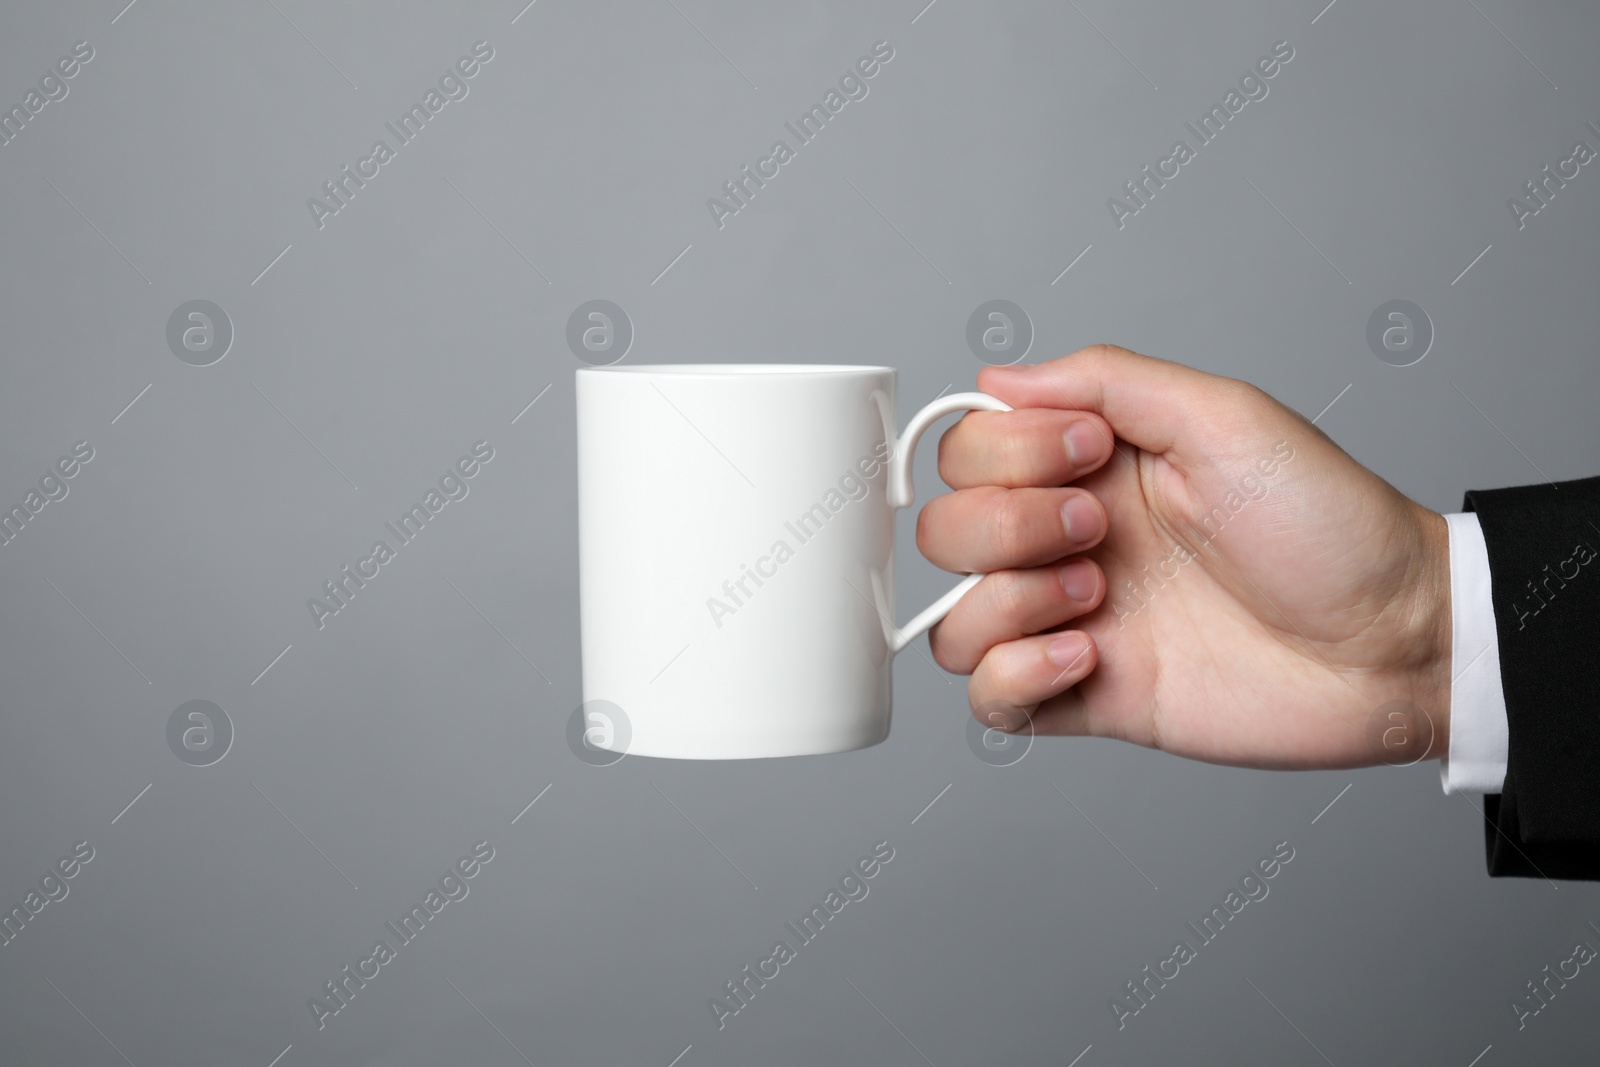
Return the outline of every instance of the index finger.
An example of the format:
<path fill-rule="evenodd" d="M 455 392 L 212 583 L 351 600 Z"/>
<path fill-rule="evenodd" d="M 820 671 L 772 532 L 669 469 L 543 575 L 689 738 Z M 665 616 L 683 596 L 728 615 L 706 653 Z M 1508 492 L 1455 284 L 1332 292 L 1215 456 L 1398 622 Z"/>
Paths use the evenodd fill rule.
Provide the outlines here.
<path fill-rule="evenodd" d="M 1104 417 L 1118 437 L 1150 453 L 1165 454 L 1178 445 L 1197 416 L 1229 398 L 1243 383 L 1111 345 L 1096 345 L 1043 364 L 984 368 L 978 376 L 978 387 L 1016 407 L 1042 407 L 1094 412 Z"/>
<path fill-rule="evenodd" d="M 1113 439 L 1109 425 L 1097 414 L 1053 408 L 1020 408 L 1007 412 L 972 411 L 942 436 L 939 445 L 938 465 L 941 478 L 954 489 L 993 486 L 1009 488 L 1063 486 L 1103 466 L 1112 455 Z"/>

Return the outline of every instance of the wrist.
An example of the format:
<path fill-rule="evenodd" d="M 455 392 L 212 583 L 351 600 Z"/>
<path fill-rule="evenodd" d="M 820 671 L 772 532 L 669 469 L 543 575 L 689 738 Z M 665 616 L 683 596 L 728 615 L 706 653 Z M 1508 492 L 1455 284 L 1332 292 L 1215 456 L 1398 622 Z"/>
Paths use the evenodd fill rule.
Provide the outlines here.
<path fill-rule="evenodd" d="M 1416 540 L 1410 610 L 1410 662 L 1406 680 L 1407 698 L 1426 714 L 1432 725 L 1432 740 L 1425 759 L 1445 758 L 1449 749 L 1453 647 L 1452 588 L 1448 525 L 1443 515 L 1415 504 Z"/>

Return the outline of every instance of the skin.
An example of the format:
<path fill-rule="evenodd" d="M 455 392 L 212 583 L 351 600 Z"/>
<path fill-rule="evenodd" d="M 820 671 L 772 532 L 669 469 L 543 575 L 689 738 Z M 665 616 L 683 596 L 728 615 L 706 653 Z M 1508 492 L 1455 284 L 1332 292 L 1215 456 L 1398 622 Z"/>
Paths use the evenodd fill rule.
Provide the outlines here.
<path fill-rule="evenodd" d="M 1435 758 L 1447 751 L 1451 648 L 1448 543 L 1445 521 L 1364 468 L 1308 421 L 1248 384 L 1102 344 L 1042 365 L 985 368 L 977 385 L 1019 410 L 970 413 L 942 438 L 938 468 L 953 492 L 932 499 L 919 514 L 917 537 L 922 553 L 945 570 L 988 574 L 929 635 L 934 656 L 947 670 L 970 675 L 969 702 L 980 723 L 1011 731 L 1110 737 L 1213 763 L 1275 769 L 1341 768 Z M 1395 700 L 1420 708 L 1397 720 L 1389 714 Z"/>

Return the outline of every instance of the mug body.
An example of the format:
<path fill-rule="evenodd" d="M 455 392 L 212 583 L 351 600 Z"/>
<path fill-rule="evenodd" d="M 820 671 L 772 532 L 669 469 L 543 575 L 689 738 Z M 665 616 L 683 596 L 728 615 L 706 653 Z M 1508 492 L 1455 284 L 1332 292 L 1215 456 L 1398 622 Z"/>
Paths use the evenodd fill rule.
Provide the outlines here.
<path fill-rule="evenodd" d="M 633 754 L 694 759 L 770 757 L 836 752 L 869 746 L 886 738 L 890 725 L 893 606 L 893 512 L 885 499 L 886 467 L 895 445 L 895 374 L 891 368 L 772 365 L 641 365 L 577 370 L 577 409 L 582 676 L 584 701 L 609 701 L 625 718 L 615 745 Z"/>

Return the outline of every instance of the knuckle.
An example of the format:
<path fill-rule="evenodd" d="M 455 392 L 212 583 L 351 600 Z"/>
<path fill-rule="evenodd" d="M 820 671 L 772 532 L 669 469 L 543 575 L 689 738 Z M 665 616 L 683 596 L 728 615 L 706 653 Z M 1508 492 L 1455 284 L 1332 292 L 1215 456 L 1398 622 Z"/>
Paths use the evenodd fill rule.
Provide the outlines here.
<path fill-rule="evenodd" d="M 984 581 L 989 587 L 987 594 L 987 604 L 993 614 L 1010 627 L 1030 613 L 1030 609 L 1037 596 L 1036 583 L 1031 582 L 1025 574 L 1015 570 L 1004 570 L 991 573 Z"/>
<path fill-rule="evenodd" d="M 1003 491 L 994 501 L 991 507 L 989 534 L 991 545 L 1001 559 L 1010 560 L 1021 558 L 1031 550 L 1032 528 L 1026 495 L 1012 491 Z"/>
<path fill-rule="evenodd" d="M 1231 407 L 1242 412 L 1253 412 L 1261 410 L 1274 402 L 1270 395 L 1253 384 L 1238 379 L 1225 379 L 1220 388 L 1224 400 Z"/>
<path fill-rule="evenodd" d="M 1128 351 L 1119 346 L 1108 343 L 1099 343 L 1090 346 L 1083 351 L 1087 362 L 1091 363 L 1096 371 L 1105 369 L 1106 365 Z"/>
<path fill-rule="evenodd" d="M 1025 689 L 1025 669 L 1015 650 L 1004 645 L 999 645 L 987 652 L 980 663 L 984 674 L 985 688 L 991 700 L 1004 700 L 1017 703 L 1017 698 Z"/>
<path fill-rule="evenodd" d="M 994 454 L 997 472 L 1007 485 L 1025 485 L 1030 480 L 1034 464 L 1032 442 L 1026 433 L 1000 435 L 994 442 Z"/>

